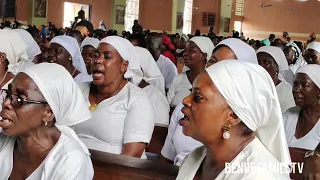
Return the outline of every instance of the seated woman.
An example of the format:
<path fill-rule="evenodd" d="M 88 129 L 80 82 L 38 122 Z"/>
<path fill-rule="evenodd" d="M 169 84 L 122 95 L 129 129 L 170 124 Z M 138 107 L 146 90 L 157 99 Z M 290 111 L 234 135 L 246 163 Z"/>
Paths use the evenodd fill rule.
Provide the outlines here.
<path fill-rule="evenodd" d="M 320 65 L 320 43 L 318 42 L 311 42 L 313 43 L 309 43 L 306 49 L 304 57 L 306 62 L 309 64 L 315 64 Z"/>
<path fill-rule="evenodd" d="M 198 147 L 202 145 L 201 143 L 183 134 L 181 125 L 179 127 L 179 120 L 184 117 L 181 111 L 183 104 L 180 102 L 176 107 L 172 114 L 171 119 L 168 130 L 168 134 L 164 145 L 161 152 L 162 156 L 161 159 L 166 162 L 173 163 L 176 165 L 180 166 L 185 157 L 191 152 Z M 256 55 L 254 51 L 250 46 L 245 43 L 241 41 L 240 42 L 236 39 L 230 38 L 232 39 L 222 41 L 221 44 L 214 48 L 212 55 L 210 59 L 207 63 L 206 68 L 216 63 L 224 60 L 233 59 L 237 59 L 237 57 L 245 58 L 249 59 L 249 62 L 255 62 L 257 65 Z M 246 51 L 241 51 L 242 48 Z M 238 59 L 241 61 L 244 59 Z"/>
<path fill-rule="evenodd" d="M 302 53 L 298 46 L 295 43 L 291 42 L 293 43 L 289 43 L 285 46 L 283 51 L 286 57 L 289 67 L 289 69 L 294 73 L 292 74 L 296 74 L 296 72 L 298 68 L 307 64 L 305 60 L 303 58 Z"/>
<path fill-rule="evenodd" d="M 289 166 L 291 162 L 284 131 L 281 111 L 274 84 L 268 73 L 261 66 L 251 63 L 231 60 L 227 60 L 218 63 L 206 69 L 206 72 L 201 73 L 194 82 L 192 93 L 183 100 L 184 107 L 182 110 L 184 117 L 178 123 L 183 126 L 183 133 L 203 143 L 202 147 L 197 149 L 190 154 L 182 165 L 178 175 L 177 180 L 190 180 L 197 176 L 201 177 L 201 179 L 244 179 L 248 180 L 265 179 L 289 179 Z M 230 173 L 225 167 L 225 163 L 230 163 L 230 168 L 237 173 Z M 277 165 L 281 170 L 273 172 L 273 170 L 268 168 Z M 245 166 L 255 167 L 255 171 L 245 169 Z"/>
<path fill-rule="evenodd" d="M 206 63 L 210 59 L 214 46 L 212 42 L 209 38 L 205 37 L 194 37 L 190 39 L 183 56 L 185 66 L 189 67 L 189 70 L 180 74 L 176 75 L 173 80 L 169 87 L 169 90 L 167 94 L 167 98 L 169 103 L 171 107 L 174 107 L 181 102 L 183 98 L 187 96 L 190 92 L 194 80 L 205 68 Z"/>
<path fill-rule="evenodd" d="M 42 63 L 31 67 L 23 71 L 16 76 L 7 90 L 3 89 L 1 95 L 4 100 L 2 104 L 3 108 L 0 114 L 2 118 L 0 125 L 3 131 L 0 135 L 0 166 L 1 169 L 0 179 L 34 179 L 45 180 L 49 179 L 58 180 L 92 180 L 94 172 L 88 150 L 76 135 L 74 131 L 68 127 L 88 120 L 91 116 L 88 110 L 80 90 L 64 67 L 54 64 Z"/>
<path fill-rule="evenodd" d="M 320 142 L 320 112 L 319 108 L 320 104 L 320 65 L 306 65 L 299 68 L 296 75 L 293 88 L 293 94 L 295 102 L 297 106 L 292 108 L 285 112 L 283 116 L 288 144 L 290 148 L 298 148 L 308 150 L 314 150 Z"/>
<path fill-rule="evenodd" d="M 119 154 L 141 158 L 146 158 L 144 151 L 147 145 L 150 141 L 155 123 L 155 114 L 152 102 L 145 92 L 136 85 L 140 83 L 139 75 L 136 75 L 141 68 L 138 61 L 134 47 L 128 40 L 115 36 L 111 36 L 101 40 L 98 50 L 99 56 L 93 63 L 93 83 L 84 83 L 79 85 L 86 100 L 87 107 L 91 110 L 92 117 L 90 120 L 77 125 L 74 128 L 80 139 L 85 143 L 88 148 L 111 153 Z M 133 83 L 127 81 L 130 79 Z"/>
<path fill-rule="evenodd" d="M 90 82 L 90 76 L 88 75 L 84 60 L 83 60 L 78 43 L 77 42 L 74 38 L 69 36 L 61 35 L 62 36 L 57 36 L 53 38 L 50 42 L 50 46 L 49 50 L 50 54 L 49 61 L 47 62 L 56 63 L 63 66 L 64 66 L 74 79 L 77 83 Z"/>
<path fill-rule="evenodd" d="M 92 73 L 92 64 L 95 58 L 97 58 L 97 47 L 99 46 L 100 42 L 97 38 L 86 37 L 82 42 L 81 45 L 81 54 L 84 60 L 87 71 L 88 74 L 91 75 Z M 92 75 L 91 77 L 90 75 L 91 80 L 92 82 Z"/>
<path fill-rule="evenodd" d="M 282 113 L 283 113 L 290 108 L 295 106 L 295 104 L 292 92 L 292 86 L 283 78 L 283 74 L 287 72 L 293 73 L 289 70 L 288 65 L 285 56 L 283 52 L 280 48 L 271 46 L 264 46 L 260 48 L 259 48 L 257 52 L 257 55 L 259 63 L 270 75 L 275 84 L 279 100 Z"/>

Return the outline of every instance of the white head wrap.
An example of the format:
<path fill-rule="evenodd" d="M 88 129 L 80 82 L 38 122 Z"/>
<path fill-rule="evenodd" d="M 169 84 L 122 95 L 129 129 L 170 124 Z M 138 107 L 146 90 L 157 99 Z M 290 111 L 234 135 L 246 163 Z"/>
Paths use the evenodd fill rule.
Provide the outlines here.
<path fill-rule="evenodd" d="M 263 46 L 257 50 L 257 54 L 261 52 L 267 53 L 268 54 L 274 59 L 278 66 L 279 70 L 279 77 L 281 81 L 285 75 L 284 75 L 289 68 L 287 60 L 284 53 L 280 48 L 272 46 Z"/>
<path fill-rule="evenodd" d="M 148 83 L 153 85 L 159 89 L 164 95 L 165 93 L 165 83 L 164 78 L 152 55 L 151 54 L 147 49 L 136 46 L 135 47 L 136 51 L 138 54 L 140 63 L 143 73 L 143 79 Z"/>
<path fill-rule="evenodd" d="M 65 48 L 69 53 L 72 57 L 72 63 L 75 68 L 82 73 L 86 75 L 88 75 L 86 67 L 82 56 L 80 50 L 77 40 L 71 36 L 61 35 L 62 36 L 57 36 L 52 39 L 50 43 L 55 43 L 59 44 Z"/>
<path fill-rule="evenodd" d="M 229 38 L 220 42 L 216 47 L 217 48 L 219 48 L 219 45 L 224 45 L 228 47 L 233 51 L 236 56 L 238 60 L 241 60 L 249 62 L 256 64 L 258 64 L 258 62 L 255 50 L 250 46 L 241 40 L 236 38 Z"/>
<path fill-rule="evenodd" d="M 278 159 L 278 161 L 290 165 L 291 161 L 285 134 L 281 110 L 275 86 L 269 74 L 261 66 L 251 63 L 232 60 L 228 60 L 219 62 L 208 68 L 206 70 L 216 87 L 225 99 L 230 107 L 243 123 L 250 129 L 256 132 L 257 137 L 274 157 Z"/>
<path fill-rule="evenodd" d="M 22 39 L 26 44 L 27 46 L 27 51 L 28 59 L 31 63 L 37 55 L 41 54 L 41 51 L 39 46 L 33 38 L 30 33 L 25 30 L 21 29 L 14 29 L 14 31 L 18 33 Z"/>
<path fill-rule="evenodd" d="M 306 50 L 311 49 L 317 51 L 319 54 L 320 52 L 320 43 L 318 42 L 313 42 L 309 43 L 306 49 Z"/>
<path fill-rule="evenodd" d="M 298 69 L 296 73 L 303 73 L 309 76 L 310 79 L 316 84 L 319 89 L 320 89 L 320 66 L 316 64 L 310 64 L 303 66 Z"/>
<path fill-rule="evenodd" d="M 198 37 L 194 37 L 189 40 L 193 42 L 199 47 L 199 49 L 203 52 L 201 53 L 206 53 L 207 55 L 207 61 L 210 60 L 212 54 L 213 48 L 214 50 L 214 45 L 211 40 L 207 37 L 197 36 Z"/>
<path fill-rule="evenodd" d="M 81 46 L 81 52 L 83 48 L 83 47 L 89 45 L 90 45 L 97 49 L 98 45 L 99 47 L 100 41 L 100 40 L 96 38 L 87 37 L 82 41 Z"/>
<path fill-rule="evenodd" d="M 128 68 L 126 73 L 124 75 L 125 78 L 129 79 L 131 78 L 133 84 L 137 85 L 141 82 L 143 75 L 140 65 L 138 55 L 133 45 L 128 40 L 121 37 L 115 36 L 110 36 L 101 40 L 100 44 L 102 43 L 106 43 L 114 47 L 118 52 L 122 58 L 124 60 L 129 62 Z"/>
<path fill-rule="evenodd" d="M 87 120 L 91 118 L 91 114 L 85 101 L 82 93 L 70 74 L 63 66 L 57 64 L 51 63 L 40 63 L 22 71 L 24 73 L 28 75 L 35 82 L 54 113 L 56 122 L 55 125 L 59 130 L 63 134 L 78 142 L 86 154 L 89 154 L 87 147 L 83 144 L 73 130 L 67 126 L 72 126 L 78 124 Z"/>
<path fill-rule="evenodd" d="M 6 29 L 8 28 L 1 30 L 0 31 L 0 37 L 1 41 L 0 46 L 0 52 L 6 54 L 6 57 L 9 62 L 9 64 L 14 64 L 18 62 L 20 60 L 28 60 L 27 50 L 27 46 L 18 33 L 10 29 Z"/>

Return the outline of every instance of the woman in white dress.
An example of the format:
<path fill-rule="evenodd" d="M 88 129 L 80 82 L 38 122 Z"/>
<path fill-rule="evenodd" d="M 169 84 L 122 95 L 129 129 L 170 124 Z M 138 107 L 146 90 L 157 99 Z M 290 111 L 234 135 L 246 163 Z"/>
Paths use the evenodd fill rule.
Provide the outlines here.
<path fill-rule="evenodd" d="M 80 90 L 64 67 L 56 64 L 42 63 L 24 70 L 15 77 L 7 90 L 2 90 L 1 96 L 3 101 L 2 106 L 0 126 L 4 130 L 0 134 L 0 166 L 1 169 L 0 179 L 16 179 L 39 180 L 89 180 L 93 178 L 93 169 L 89 151 L 76 135 L 74 131 L 68 127 L 87 120 L 91 117 Z"/>
<path fill-rule="evenodd" d="M 53 38 L 50 42 L 50 46 L 49 51 L 50 55 L 48 61 L 48 62 L 52 63 L 56 63 L 65 67 L 77 83 L 88 82 L 90 82 L 90 77 L 88 74 L 85 63 L 82 57 L 79 46 L 77 40 L 70 36 L 62 35 L 61 36 L 57 36 Z"/>
<path fill-rule="evenodd" d="M 79 85 L 86 100 L 87 106 L 91 111 L 92 117 L 90 120 L 75 126 L 75 130 L 79 137 L 86 145 L 90 149 L 141 158 L 146 158 L 144 151 L 151 139 L 155 123 L 155 115 L 153 106 L 151 101 L 147 94 L 140 88 L 137 85 L 141 82 L 142 76 L 141 68 L 133 45 L 127 40 L 123 38 L 114 36 L 110 36 L 101 40 L 98 50 L 99 56 L 93 63 L 93 83 L 84 83 Z M 127 79 L 132 80 L 129 83 Z"/>
<path fill-rule="evenodd" d="M 275 84 L 279 100 L 282 113 L 283 113 L 290 108 L 295 106 L 295 104 L 292 92 L 292 86 L 282 77 L 288 72 L 293 73 L 289 70 L 286 58 L 283 52 L 280 48 L 271 46 L 263 46 L 257 50 L 257 57 L 260 65 L 269 73 Z"/>
<path fill-rule="evenodd" d="M 214 46 L 212 42 L 209 38 L 205 37 L 192 37 L 188 43 L 185 51 L 183 57 L 185 66 L 189 67 L 189 70 L 180 74 L 176 75 L 171 83 L 167 94 L 167 98 L 169 103 L 171 107 L 174 107 L 181 102 L 183 98 L 187 96 L 190 92 L 194 80 L 205 68 L 207 62 L 211 57 Z"/>
<path fill-rule="evenodd" d="M 171 119 L 168 130 L 168 134 L 161 152 L 162 156 L 161 159 L 166 162 L 172 163 L 176 165 L 180 166 L 185 157 L 191 152 L 198 147 L 203 144 L 183 134 L 181 125 L 179 127 L 179 120 L 184 117 L 181 111 L 183 106 L 181 101 L 176 107 L 172 114 Z M 231 38 L 231 40 L 225 40 L 221 42 L 221 44 L 214 48 L 212 55 L 210 59 L 207 63 L 206 68 L 218 62 L 232 58 L 235 59 L 238 57 L 247 58 L 245 59 L 238 59 L 241 61 L 249 61 L 247 62 L 258 64 L 258 62 L 256 59 L 256 55 L 252 47 L 241 41 L 240 42 L 236 39 Z M 247 51 L 241 51 L 241 49 L 245 49 Z"/>
<path fill-rule="evenodd" d="M 177 180 L 191 180 L 197 176 L 202 179 L 243 179 L 247 180 L 266 179 L 289 179 L 289 166 L 291 162 L 285 136 L 281 111 L 274 84 L 268 73 L 261 66 L 251 63 L 231 60 L 227 60 L 218 63 L 206 69 L 206 72 L 201 73 L 194 82 L 192 93 L 183 100 L 184 107 L 182 111 L 185 116 L 178 123 L 183 126 L 183 133 L 203 143 L 202 147 L 197 149 L 189 155 L 182 165 L 178 175 Z M 271 169 L 275 166 L 279 167 L 278 172 Z M 225 168 L 225 163 L 230 163 L 230 168 Z M 246 169 L 246 166 L 248 166 L 256 169 Z M 235 173 L 229 173 L 231 168 Z"/>
<path fill-rule="evenodd" d="M 283 51 L 285 54 L 289 67 L 289 69 L 294 73 L 292 74 L 296 74 L 296 72 L 298 68 L 307 64 L 305 60 L 303 59 L 301 49 L 293 42 L 290 43 L 286 44 Z M 293 85 L 293 82 L 292 83 Z"/>
<path fill-rule="evenodd" d="M 305 61 L 309 64 L 316 64 L 320 65 L 320 43 L 318 42 L 311 42 L 313 43 L 309 43 L 306 49 L 304 59 L 305 57 Z"/>
<path fill-rule="evenodd" d="M 283 116 L 288 144 L 290 148 L 298 148 L 308 150 L 314 150 L 320 142 L 320 112 L 319 108 L 320 104 L 320 65 L 306 65 L 301 67 L 297 71 L 294 83 L 293 90 L 294 99 L 297 106 L 292 108 L 285 112 Z"/>

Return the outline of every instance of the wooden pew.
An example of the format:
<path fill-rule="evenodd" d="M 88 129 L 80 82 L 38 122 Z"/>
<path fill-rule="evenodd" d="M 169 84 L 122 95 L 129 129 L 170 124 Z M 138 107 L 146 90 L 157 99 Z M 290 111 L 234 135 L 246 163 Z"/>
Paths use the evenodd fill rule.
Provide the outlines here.
<path fill-rule="evenodd" d="M 166 125 L 155 124 L 157 125 L 155 126 L 151 141 L 149 145 L 146 149 L 146 152 L 150 152 L 159 155 L 161 154 L 161 150 L 165 142 L 166 137 L 168 132 L 168 126 Z"/>
<path fill-rule="evenodd" d="M 94 180 L 174 180 L 178 173 L 178 167 L 173 165 L 161 162 L 141 159 L 132 157 L 125 156 L 102 152 L 93 150 L 90 150 L 92 162 L 93 162 L 94 170 L 95 171 Z"/>

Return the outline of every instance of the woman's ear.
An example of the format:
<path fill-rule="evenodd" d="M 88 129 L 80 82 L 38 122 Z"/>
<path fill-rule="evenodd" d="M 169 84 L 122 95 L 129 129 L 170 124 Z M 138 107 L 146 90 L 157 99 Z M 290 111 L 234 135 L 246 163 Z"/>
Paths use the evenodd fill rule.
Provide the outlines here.
<path fill-rule="evenodd" d="M 120 72 L 124 74 L 127 70 L 128 69 L 129 61 L 123 60 L 121 66 Z"/>
<path fill-rule="evenodd" d="M 43 119 L 43 123 L 45 124 L 49 123 L 49 124 L 53 123 L 53 121 L 55 117 L 55 116 L 51 108 L 47 105 L 45 108 Z"/>
<path fill-rule="evenodd" d="M 1 53 L 0 51 L 0 61 L 1 65 L 3 63 L 5 63 L 6 59 L 6 54 L 5 53 Z"/>
<path fill-rule="evenodd" d="M 231 126 L 234 126 L 240 123 L 241 121 L 236 114 L 232 111 L 231 110 L 228 116 L 228 119 L 227 120 Z"/>
<path fill-rule="evenodd" d="M 202 53 L 203 57 L 203 59 L 206 63 L 207 61 L 207 53 Z"/>

